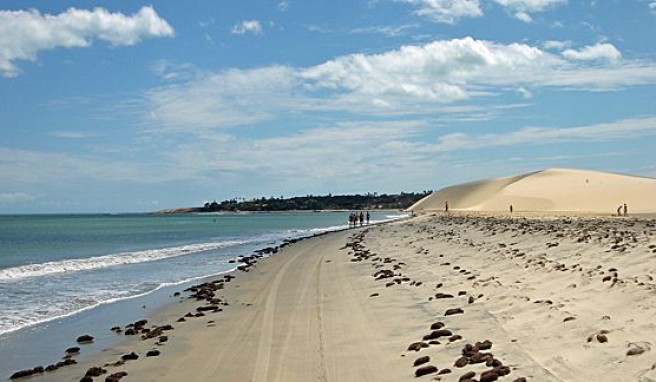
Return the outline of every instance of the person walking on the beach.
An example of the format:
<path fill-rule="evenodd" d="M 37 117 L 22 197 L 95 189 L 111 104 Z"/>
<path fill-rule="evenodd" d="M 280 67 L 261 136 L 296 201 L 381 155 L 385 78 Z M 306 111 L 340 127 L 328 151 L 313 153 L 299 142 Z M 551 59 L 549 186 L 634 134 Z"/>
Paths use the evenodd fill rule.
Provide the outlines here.
<path fill-rule="evenodd" d="M 448 212 L 449 208 L 448 201 L 445 201 L 445 212 Z"/>
<path fill-rule="evenodd" d="M 368 210 L 366 213 L 366 224 L 369 225 L 370 223 L 370 214 Z"/>
<path fill-rule="evenodd" d="M 628 216 L 628 208 L 626 203 L 624 203 L 623 206 L 623 214 L 625 217 Z"/>
<path fill-rule="evenodd" d="M 511 203 L 509 207 L 510 214 L 514 213 L 513 212 L 513 206 Z"/>
<path fill-rule="evenodd" d="M 623 206 L 621 204 L 617 209 L 617 216 L 622 216 L 622 215 L 621 211 Z"/>
<path fill-rule="evenodd" d="M 362 211 L 361 211 L 359 215 L 359 218 L 360 226 L 362 226 L 364 222 L 364 215 Z"/>

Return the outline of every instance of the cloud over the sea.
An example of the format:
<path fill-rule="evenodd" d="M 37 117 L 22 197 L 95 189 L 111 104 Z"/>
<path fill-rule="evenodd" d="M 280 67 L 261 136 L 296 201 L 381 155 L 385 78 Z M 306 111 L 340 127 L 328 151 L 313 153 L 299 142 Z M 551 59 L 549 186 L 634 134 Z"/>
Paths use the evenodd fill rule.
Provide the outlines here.
<path fill-rule="evenodd" d="M 145 38 L 154 37 L 173 36 L 174 30 L 168 22 L 159 16 L 151 6 L 145 6 L 133 15 L 127 15 L 120 13 L 113 13 L 103 8 L 96 8 L 92 11 L 74 8 L 55 15 L 42 13 L 33 9 L 28 11 L 20 10 L 14 11 L 0 10 L 0 74 L 5 77 L 13 77 L 21 72 L 15 61 L 35 61 L 39 51 L 61 48 L 89 47 L 95 39 L 105 41 L 114 46 L 133 45 Z"/>

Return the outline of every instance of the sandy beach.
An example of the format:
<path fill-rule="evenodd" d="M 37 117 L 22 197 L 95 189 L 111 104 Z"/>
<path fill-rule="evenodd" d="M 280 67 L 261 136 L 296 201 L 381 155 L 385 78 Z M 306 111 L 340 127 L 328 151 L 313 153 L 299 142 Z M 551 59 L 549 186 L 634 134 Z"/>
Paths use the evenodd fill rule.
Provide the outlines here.
<path fill-rule="evenodd" d="M 51 381 L 80 380 L 89 368 L 99 366 L 107 372 L 92 380 L 103 380 L 119 371 L 127 373 L 123 381 L 363 381 L 441 380 L 454 381 L 532 380 L 537 381 L 656 381 L 656 366 L 651 351 L 655 344 L 656 284 L 652 276 L 656 270 L 656 223 L 650 218 L 487 217 L 431 213 L 404 221 L 326 234 L 298 242 L 267 258 L 248 260 L 247 271 L 235 271 L 235 278 L 220 276 L 195 291 L 198 298 L 190 298 L 191 291 L 182 292 L 177 302 L 149 318 L 145 326 L 156 334 L 149 339 L 148 330 L 127 338 L 122 344 L 81 362 L 44 375 Z M 137 360 L 117 361 L 134 351 Z M 172 330 L 152 331 L 170 323 Z M 158 350 L 157 356 L 145 356 L 151 350 Z"/>

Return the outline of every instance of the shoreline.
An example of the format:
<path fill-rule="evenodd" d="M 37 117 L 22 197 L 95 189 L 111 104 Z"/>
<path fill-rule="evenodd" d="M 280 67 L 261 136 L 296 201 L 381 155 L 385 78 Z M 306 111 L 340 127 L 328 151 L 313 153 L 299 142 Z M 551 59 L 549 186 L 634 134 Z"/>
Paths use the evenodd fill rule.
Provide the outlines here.
<path fill-rule="evenodd" d="M 227 380 L 278 381 L 406 381 L 439 379 L 450 382 L 472 374 L 478 380 L 492 380 L 494 374 L 506 381 L 586 381 L 591 379 L 648 382 L 656 380 L 650 357 L 656 332 L 651 319 L 656 312 L 656 282 L 650 274 L 656 273 L 656 222 L 651 219 L 564 217 L 513 219 L 506 217 L 420 215 L 414 218 L 320 234 L 286 246 L 274 256 L 244 262 L 251 265 L 229 277 L 207 279 L 205 286 L 214 285 L 210 301 L 180 295 L 178 301 L 148 316 L 150 330 L 170 323 L 175 329 L 165 332 L 166 338 L 129 339 L 75 365 L 47 374 L 49 381 L 79 380 L 90 366 L 99 366 L 107 370 L 98 380 L 118 371 L 128 372 L 125 381 Z M 140 358 L 106 366 L 133 352 Z M 158 350 L 158 356 L 146 357 L 148 352 Z"/>

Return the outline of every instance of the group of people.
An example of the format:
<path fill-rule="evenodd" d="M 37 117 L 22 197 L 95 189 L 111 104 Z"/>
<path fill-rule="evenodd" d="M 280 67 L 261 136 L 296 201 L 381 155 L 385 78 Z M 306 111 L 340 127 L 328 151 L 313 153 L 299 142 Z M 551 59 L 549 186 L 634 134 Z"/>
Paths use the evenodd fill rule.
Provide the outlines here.
<path fill-rule="evenodd" d="M 626 203 L 623 203 L 625 204 L 619 206 L 617 209 L 617 216 L 628 216 L 628 208 Z"/>
<path fill-rule="evenodd" d="M 370 221 L 370 215 L 368 211 L 366 212 L 366 216 L 361 210 L 358 214 L 358 212 L 351 212 L 349 216 L 349 227 L 355 227 L 359 224 L 361 227 L 365 222 L 365 218 L 366 220 L 366 224 L 368 225 Z"/>

